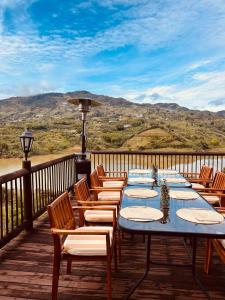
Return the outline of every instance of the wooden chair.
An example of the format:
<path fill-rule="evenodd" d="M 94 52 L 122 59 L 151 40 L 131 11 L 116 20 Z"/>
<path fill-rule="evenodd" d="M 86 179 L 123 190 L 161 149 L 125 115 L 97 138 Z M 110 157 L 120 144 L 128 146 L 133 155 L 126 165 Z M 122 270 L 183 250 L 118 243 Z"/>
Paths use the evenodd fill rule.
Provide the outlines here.
<path fill-rule="evenodd" d="M 95 211 L 87 209 L 83 211 L 80 211 L 80 220 L 83 222 L 82 225 L 86 223 L 86 224 L 93 223 L 112 223 L 113 221 L 113 215 L 111 210 L 108 210 L 108 208 L 115 208 L 117 212 L 118 211 L 120 203 L 120 196 L 119 199 L 101 199 L 103 198 L 98 199 L 98 193 L 101 193 L 101 188 L 98 190 L 89 189 L 86 178 L 84 176 L 82 179 L 77 182 L 74 186 L 74 190 L 76 197 L 76 198 L 78 205 L 89 207 L 87 206 L 95 206 L 99 207 L 100 206 L 105 209 L 100 211 L 96 210 Z"/>
<path fill-rule="evenodd" d="M 104 190 L 104 188 L 98 190 L 93 189 L 89 189 L 86 178 L 84 177 L 74 185 L 74 189 L 78 205 L 85 206 L 86 209 L 80 211 L 80 225 L 85 225 L 83 224 L 89 225 L 94 224 L 103 225 L 101 224 L 107 225 L 111 225 L 114 221 L 114 216 L 111 210 L 107 210 L 113 208 L 116 210 L 116 217 L 119 210 L 121 195 L 120 193 L 120 199 L 116 199 L 108 197 L 106 201 L 98 198 L 98 192 L 100 195 L 102 189 Z M 118 245 L 119 255 L 119 260 L 121 260 L 121 251 L 120 232 L 115 225 L 115 228 L 114 226 L 116 245 Z M 95 210 L 89 210 L 87 206 L 93 206 L 97 207 L 101 207 L 102 209 L 101 211 Z"/>
<path fill-rule="evenodd" d="M 110 171 L 105 171 L 105 170 L 102 164 L 96 167 L 97 173 L 99 180 L 106 181 L 120 181 L 124 182 L 124 185 L 128 184 L 127 183 L 127 172 L 119 171 L 114 171 L 108 172 Z"/>
<path fill-rule="evenodd" d="M 213 259 L 213 250 L 215 250 L 217 254 L 220 258 L 223 263 L 225 264 L 225 239 L 221 240 L 222 239 L 207 239 L 206 242 L 206 252 L 205 257 L 204 270 L 206 274 L 209 274 L 210 268 L 212 267 Z M 217 208 L 217 211 L 223 214 L 225 218 L 225 207 L 220 207 L 222 208 Z"/>
<path fill-rule="evenodd" d="M 52 282 L 52 300 L 57 300 L 60 265 L 61 260 L 63 259 L 67 261 L 67 273 L 71 273 L 72 260 L 82 260 L 87 261 L 94 260 L 92 261 L 100 260 L 105 261 L 107 266 L 107 299 L 112 300 L 111 291 L 111 261 L 114 253 L 116 253 L 115 249 L 114 228 L 116 224 L 116 220 L 115 209 L 114 212 L 114 226 L 97 226 L 77 227 L 73 213 L 73 209 L 67 191 L 60 196 L 51 204 L 48 207 L 48 211 L 54 245 L 53 273 Z M 79 209 L 79 206 L 74 208 Z M 94 206 L 92 209 L 96 209 Z"/>
<path fill-rule="evenodd" d="M 90 175 L 91 186 L 93 189 L 96 188 L 112 188 L 115 192 L 116 188 L 118 190 L 123 190 L 121 189 L 125 186 L 125 182 L 124 181 L 120 181 L 102 180 L 100 179 L 97 173 L 97 170 L 94 170 Z"/>
<path fill-rule="evenodd" d="M 188 181 L 192 183 L 192 187 L 195 188 L 203 188 L 208 187 L 211 182 L 212 184 L 212 180 L 211 178 L 213 170 L 214 169 L 208 166 L 204 165 L 201 168 L 200 173 L 195 173 L 191 172 L 189 173 L 184 173 L 182 174 L 186 177 Z"/>
<path fill-rule="evenodd" d="M 225 189 L 225 173 L 219 172 L 217 172 L 211 185 L 211 187 L 205 188 L 193 188 L 198 191 L 203 198 L 211 204 L 213 205 L 220 206 L 225 206 L 225 193 L 224 195 Z"/>

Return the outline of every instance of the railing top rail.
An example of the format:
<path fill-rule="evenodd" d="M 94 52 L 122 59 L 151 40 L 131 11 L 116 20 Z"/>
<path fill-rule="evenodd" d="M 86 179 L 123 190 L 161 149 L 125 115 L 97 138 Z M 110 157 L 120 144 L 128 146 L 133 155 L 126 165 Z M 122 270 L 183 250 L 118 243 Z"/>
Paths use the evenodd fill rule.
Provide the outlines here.
<path fill-rule="evenodd" d="M 152 155 L 190 155 L 201 156 L 199 155 L 215 156 L 219 156 L 217 155 L 224 156 L 225 154 L 225 152 L 209 152 L 203 151 L 177 152 L 172 152 L 154 151 L 148 151 L 150 152 L 142 151 L 135 151 L 111 150 L 93 150 L 88 152 L 91 154 L 133 154 Z"/>
<path fill-rule="evenodd" d="M 25 169 L 21 169 L 16 171 L 0 176 L 0 184 L 4 184 L 5 183 L 13 180 L 26 175 L 30 172 L 29 171 Z"/>
<path fill-rule="evenodd" d="M 47 162 L 39 164 L 36 165 L 31 167 L 31 172 L 35 172 L 46 168 L 48 167 L 59 163 L 76 157 L 75 153 L 70 155 L 65 156 L 52 160 L 51 160 Z"/>
<path fill-rule="evenodd" d="M 69 155 L 52 160 L 47 162 L 36 165 L 31 167 L 31 172 L 35 172 L 46 168 L 50 166 L 64 161 L 75 157 L 75 154 L 71 154 L 73 155 Z M 0 184 L 4 184 L 5 183 L 13 180 L 26 175 L 30 172 L 29 171 L 25 169 L 20 169 L 13 172 L 0 176 Z"/>

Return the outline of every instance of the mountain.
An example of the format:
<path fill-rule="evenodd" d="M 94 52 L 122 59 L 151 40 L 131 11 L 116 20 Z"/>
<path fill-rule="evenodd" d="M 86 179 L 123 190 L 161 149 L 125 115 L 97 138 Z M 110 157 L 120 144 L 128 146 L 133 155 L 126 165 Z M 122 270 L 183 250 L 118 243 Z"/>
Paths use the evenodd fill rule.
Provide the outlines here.
<path fill-rule="evenodd" d="M 225 118 L 225 110 L 221 110 L 223 111 L 219 111 L 216 113 L 217 115 Z"/>
<path fill-rule="evenodd" d="M 91 109 L 88 115 L 87 130 L 87 143 L 88 149 L 101 149 L 158 150 L 190 150 L 194 149 L 199 150 L 221 150 L 225 149 L 225 111 L 214 113 L 215 112 L 193 110 L 180 106 L 175 103 L 140 104 L 131 102 L 123 98 L 117 98 L 101 95 L 96 95 L 86 91 L 76 91 L 65 93 L 48 93 L 25 97 L 14 97 L 6 99 L 0 101 L 0 156 L 5 157 L 17 156 L 20 151 L 20 147 L 18 141 L 18 137 L 27 126 L 31 129 L 35 137 L 35 141 L 33 149 L 33 154 L 54 153 L 80 144 L 80 136 L 81 126 L 80 113 L 77 106 L 69 104 L 67 100 L 75 97 L 90 98 L 99 101 L 102 105 Z"/>
<path fill-rule="evenodd" d="M 50 109 L 53 114 L 58 112 L 58 108 L 67 105 L 71 108 L 71 104 L 70 106 L 66 101 L 70 98 L 78 98 L 76 97 L 84 98 L 88 98 L 96 100 L 104 104 L 112 106 L 128 106 L 132 104 L 132 103 L 122 98 L 115 98 L 107 96 L 100 95 L 96 95 L 86 91 L 75 91 L 77 92 L 59 93 L 52 93 L 40 94 L 32 96 L 22 97 L 13 97 L 6 99 L 0 100 L 0 111 L 1 121 L 8 117 L 14 120 L 20 118 L 21 113 L 23 118 L 24 116 L 29 117 L 29 114 L 33 115 L 41 110 L 46 109 L 46 114 Z"/>

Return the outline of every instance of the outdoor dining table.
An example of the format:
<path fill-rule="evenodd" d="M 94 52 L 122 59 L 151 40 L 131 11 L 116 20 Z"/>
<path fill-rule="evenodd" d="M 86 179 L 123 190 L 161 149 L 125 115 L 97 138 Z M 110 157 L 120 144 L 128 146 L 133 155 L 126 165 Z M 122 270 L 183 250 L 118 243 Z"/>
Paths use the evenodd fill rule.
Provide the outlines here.
<path fill-rule="evenodd" d="M 193 276 L 202 289 L 202 286 L 196 276 L 195 268 L 196 252 L 196 238 L 212 238 L 225 239 L 225 223 L 224 219 L 221 223 L 215 224 L 201 224 L 184 220 L 177 215 L 177 210 L 184 208 L 204 210 L 205 209 L 212 211 L 216 210 L 210 205 L 198 194 L 197 199 L 186 200 L 182 199 L 176 199 L 170 198 L 166 207 L 161 200 L 160 191 L 160 187 L 156 186 L 151 187 L 159 194 L 155 197 L 145 198 L 131 197 L 126 195 L 126 191 L 130 189 L 143 189 L 143 185 L 138 185 L 134 186 L 127 186 L 124 190 L 121 206 L 121 209 L 132 206 L 137 207 L 141 206 L 154 208 L 159 210 L 163 213 L 163 217 L 156 221 L 138 220 L 135 221 L 130 219 L 125 218 L 119 215 L 118 220 L 118 225 L 121 230 L 127 232 L 134 234 L 143 234 L 147 237 L 146 242 L 146 257 L 145 272 L 137 282 L 131 289 L 129 293 L 126 297 L 127 300 L 141 283 L 148 274 L 151 262 L 150 258 L 151 246 L 151 239 L 152 235 L 168 236 L 174 236 L 188 238 L 192 238 L 192 262 L 188 266 L 192 268 Z M 188 190 L 193 191 L 192 189 L 180 188 L 179 191 L 186 191 Z M 170 188 L 171 191 L 174 188 Z"/>

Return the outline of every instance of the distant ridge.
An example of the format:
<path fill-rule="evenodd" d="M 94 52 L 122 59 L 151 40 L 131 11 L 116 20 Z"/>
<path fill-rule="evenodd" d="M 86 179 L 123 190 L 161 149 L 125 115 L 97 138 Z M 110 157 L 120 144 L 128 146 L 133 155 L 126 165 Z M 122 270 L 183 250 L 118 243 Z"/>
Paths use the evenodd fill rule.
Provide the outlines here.
<path fill-rule="evenodd" d="M 208 114 L 217 115 L 221 117 L 225 117 L 225 111 L 213 112 L 207 111 L 193 110 L 179 105 L 175 103 L 154 103 L 156 104 L 148 103 L 140 103 L 132 102 L 120 97 L 118 98 L 102 95 L 97 95 L 85 90 L 80 90 L 82 91 L 78 91 L 63 93 L 57 93 L 53 92 L 34 95 L 30 96 L 12 97 L 5 99 L 0 100 L 0 109 L 6 112 L 11 111 L 16 109 L 18 114 L 22 108 L 24 110 L 31 108 L 33 109 L 42 108 L 54 109 L 56 108 L 66 101 L 68 97 L 87 97 L 98 101 L 104 104 L 112 106 L 121 106 L 126 107 L 134 105 L 143 107 L 156 108 L 166 110 L 176 110 L 188 112 L 189 111 L 196 112 L 202 114 L 206 113 Z M 5 110 L 7 105 L 7 111 Z"/>

